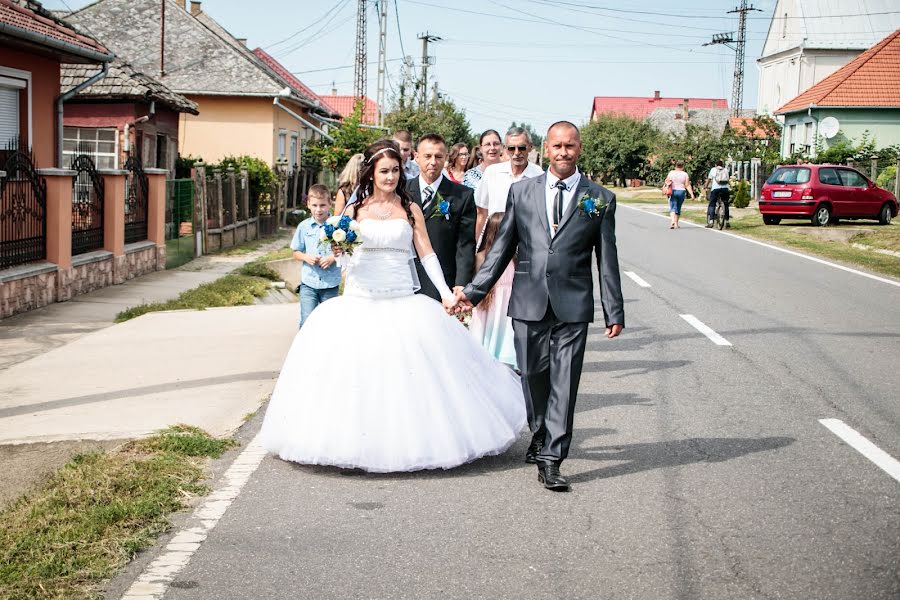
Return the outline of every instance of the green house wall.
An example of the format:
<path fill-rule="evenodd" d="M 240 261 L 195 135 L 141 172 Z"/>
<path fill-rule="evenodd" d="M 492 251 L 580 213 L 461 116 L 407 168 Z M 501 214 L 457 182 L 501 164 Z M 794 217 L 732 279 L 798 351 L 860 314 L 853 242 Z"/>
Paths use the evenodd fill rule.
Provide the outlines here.
<path fill-rule="evenodd" d="M 808 152 L 811 157 L 816 152 L 816 135 L 825 148 L 843 140 L 858 142 L 866 130 L 875 141 L 876 149 L 900 143 L 900 107 L 896 108 L 846 108 L 834 109 L 822 108 L 800 112 L 785 115 L 784 129 L 782 136 L 782 156 L 787 157 L 792 153 L 791 144 L 797 150 L 799 146 L 810 146 Z M 826 139 L 818 133 L 818 122 L 829 116 L 836 118 L 840 124 L 839 134 L 830 139 Z M 791 131 L 791 125 L 796 127 Z"/>

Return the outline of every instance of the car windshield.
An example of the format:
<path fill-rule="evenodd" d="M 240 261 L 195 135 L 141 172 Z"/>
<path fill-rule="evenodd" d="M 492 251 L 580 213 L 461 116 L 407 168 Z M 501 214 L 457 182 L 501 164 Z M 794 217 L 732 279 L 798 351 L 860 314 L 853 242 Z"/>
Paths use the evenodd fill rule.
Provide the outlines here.
<path fill-rule="evenodd" d="M 809 182 L 810 178 L 810 169 L 805 167 L 780 167 L 768 178 L 767 183 L 772 184 L 803 184 Z"/>

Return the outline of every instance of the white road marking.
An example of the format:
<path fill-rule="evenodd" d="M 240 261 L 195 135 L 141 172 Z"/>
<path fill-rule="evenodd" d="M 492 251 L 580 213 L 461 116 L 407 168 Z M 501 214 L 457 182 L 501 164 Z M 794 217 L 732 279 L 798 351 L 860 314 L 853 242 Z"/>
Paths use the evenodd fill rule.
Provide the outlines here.
<path fill-rule="evenodd" d="M 715 229 L 710 229 L 710 231 L 764 247 L 844 271 L 894 286 L 900 287 L 900 282 L 864 272 L 809 255 L 797 252 L 759 241 L 743 236 Z M 657 213 L 625 204 L 619 205 L 630 209 L 669 220 L 670 216 Z M 692 223 L 688 221 L 681 221 L 688 225 L 700 228 L 704 226 Z"/>
<path fill-rule="evenodd" d="M 645 288 L 651 288 L 650 284 L 643 279 L 635 273 L 631 271 L 624 271 L 625 275 L 635 282 L 638 286 Z"/>
<path fill-rule="evenodd" d="M 900 462 L 889 455 L 841 420 L 833 419 L 820 419 L 819 422 L 868 459 L 900 483 Z"/>
<path fill-rule="evenodd" d="M 689 314 L 681 314 L 680 317 L 682 318 L 707 337 L 717 345 L 724 346 L 732 346 L 732 344 L 723 337 L 717 333 L 694 316 Z"/>
<path fill-rule="evenodd" d="M 181 570 L 185 567 L 255 471 L 266 454 L 266 450 L 261 447 L 258 434 L 231 465 L 223 476 L 224 485 L 207 497 L 202 505 L 197 508 L 179 532 L 173 537 L 164 550 L 142 573 L 122 597 L 122 600 L 138 600 L 159 599 L 163 597 L 170 584 Z"/>

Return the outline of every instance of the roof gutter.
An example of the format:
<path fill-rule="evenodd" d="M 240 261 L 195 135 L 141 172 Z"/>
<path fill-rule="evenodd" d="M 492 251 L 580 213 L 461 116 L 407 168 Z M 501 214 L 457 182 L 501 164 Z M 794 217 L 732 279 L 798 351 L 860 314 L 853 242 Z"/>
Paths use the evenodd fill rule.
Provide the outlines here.
<path fill-rule="evenodd" d="M 318 133 L 333 143 L 334 139 L 324 131 L 311 123 L 279 102 L 279 97 L 273 97 L 273 104 L 286 112 L 301 123 Z"/>
<path fill-rule="evenodd" d="M 363 128 L 384 131 L 389 131 L 389 128 L 372 125 L 360 123 L 356 126 Z M 326 117 L 320 116 L 316 118 L 318 118 L 321 120 L 336 124 L 341 124 L 342 121 Z"/>
<path fill-rule="evenodd" d="M 72 55 L 88 59 L 95 62 L 106 63 L 112 60 L 115 56 L 111 53 L 104 53 L 85 48 L 35 32 L 12 26 L 6 23 L 0 23 L 0 34 L 5 34 L 36 43 Z"/>
<path fill-rule="evenodd" d="M 88 79 L 58 97 L 56 101 L 57 123 L 57 135 L 56 162 L 57 168 L 63 168 L 63 144 L 64 122 L 64 102 L 74 97 L 77 93 L 104 78 L 108 74 L 109 68 L 109 62 L 103 62 L 102 66 L 100 71 Z"/>

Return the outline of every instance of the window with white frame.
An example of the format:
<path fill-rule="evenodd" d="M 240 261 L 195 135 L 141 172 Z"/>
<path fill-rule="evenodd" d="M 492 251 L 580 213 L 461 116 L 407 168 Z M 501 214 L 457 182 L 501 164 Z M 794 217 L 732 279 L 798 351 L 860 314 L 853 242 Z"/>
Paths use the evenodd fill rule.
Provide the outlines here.
<path fill-rule="evenodd" d="M 787 140 L 788 144 L 789 154 L 793 154 L 796 150 L 797 142 L 797 132 L 796 134 L 797 127 L 795 123 L 788 128 L 788 135 Z"/>
<path fill-rule="evenodd" d="M 287 132 L 284 130 L 280 130 L 278 137 L 278 159 L 284 159 L 286 156 Z"/>
<path fill-rule="evenodd" d="M 814 145 L 814 125 L 811 121 L 805 124 L 805 133 L 804 138 L 807 152 L 812 152 Z"/>
<path fill-rule="evenodd" d="M 0 148 L 5 148 L 17 141 L 19 137 L 19 123 L 20 119 L 19 98 L 19 90 L 14 88 L 0 86 Z"/>
<path fill-rule="evenodd" d="M 98 169 L 118 169 L 118 133 L 117 129 L 71 127 L 64 127 L 63 144 L 64 165 L 68 165 L 77 154 L 85 154 L 91 157 Z"/>
<path fill-rule="evenodd" d="M 289 158 L 290 164 L 290 168 L 292 169 L 296 166 L 298 158 L 298 135 L 295 131 L 291 133 L 290 152 Z"/>

